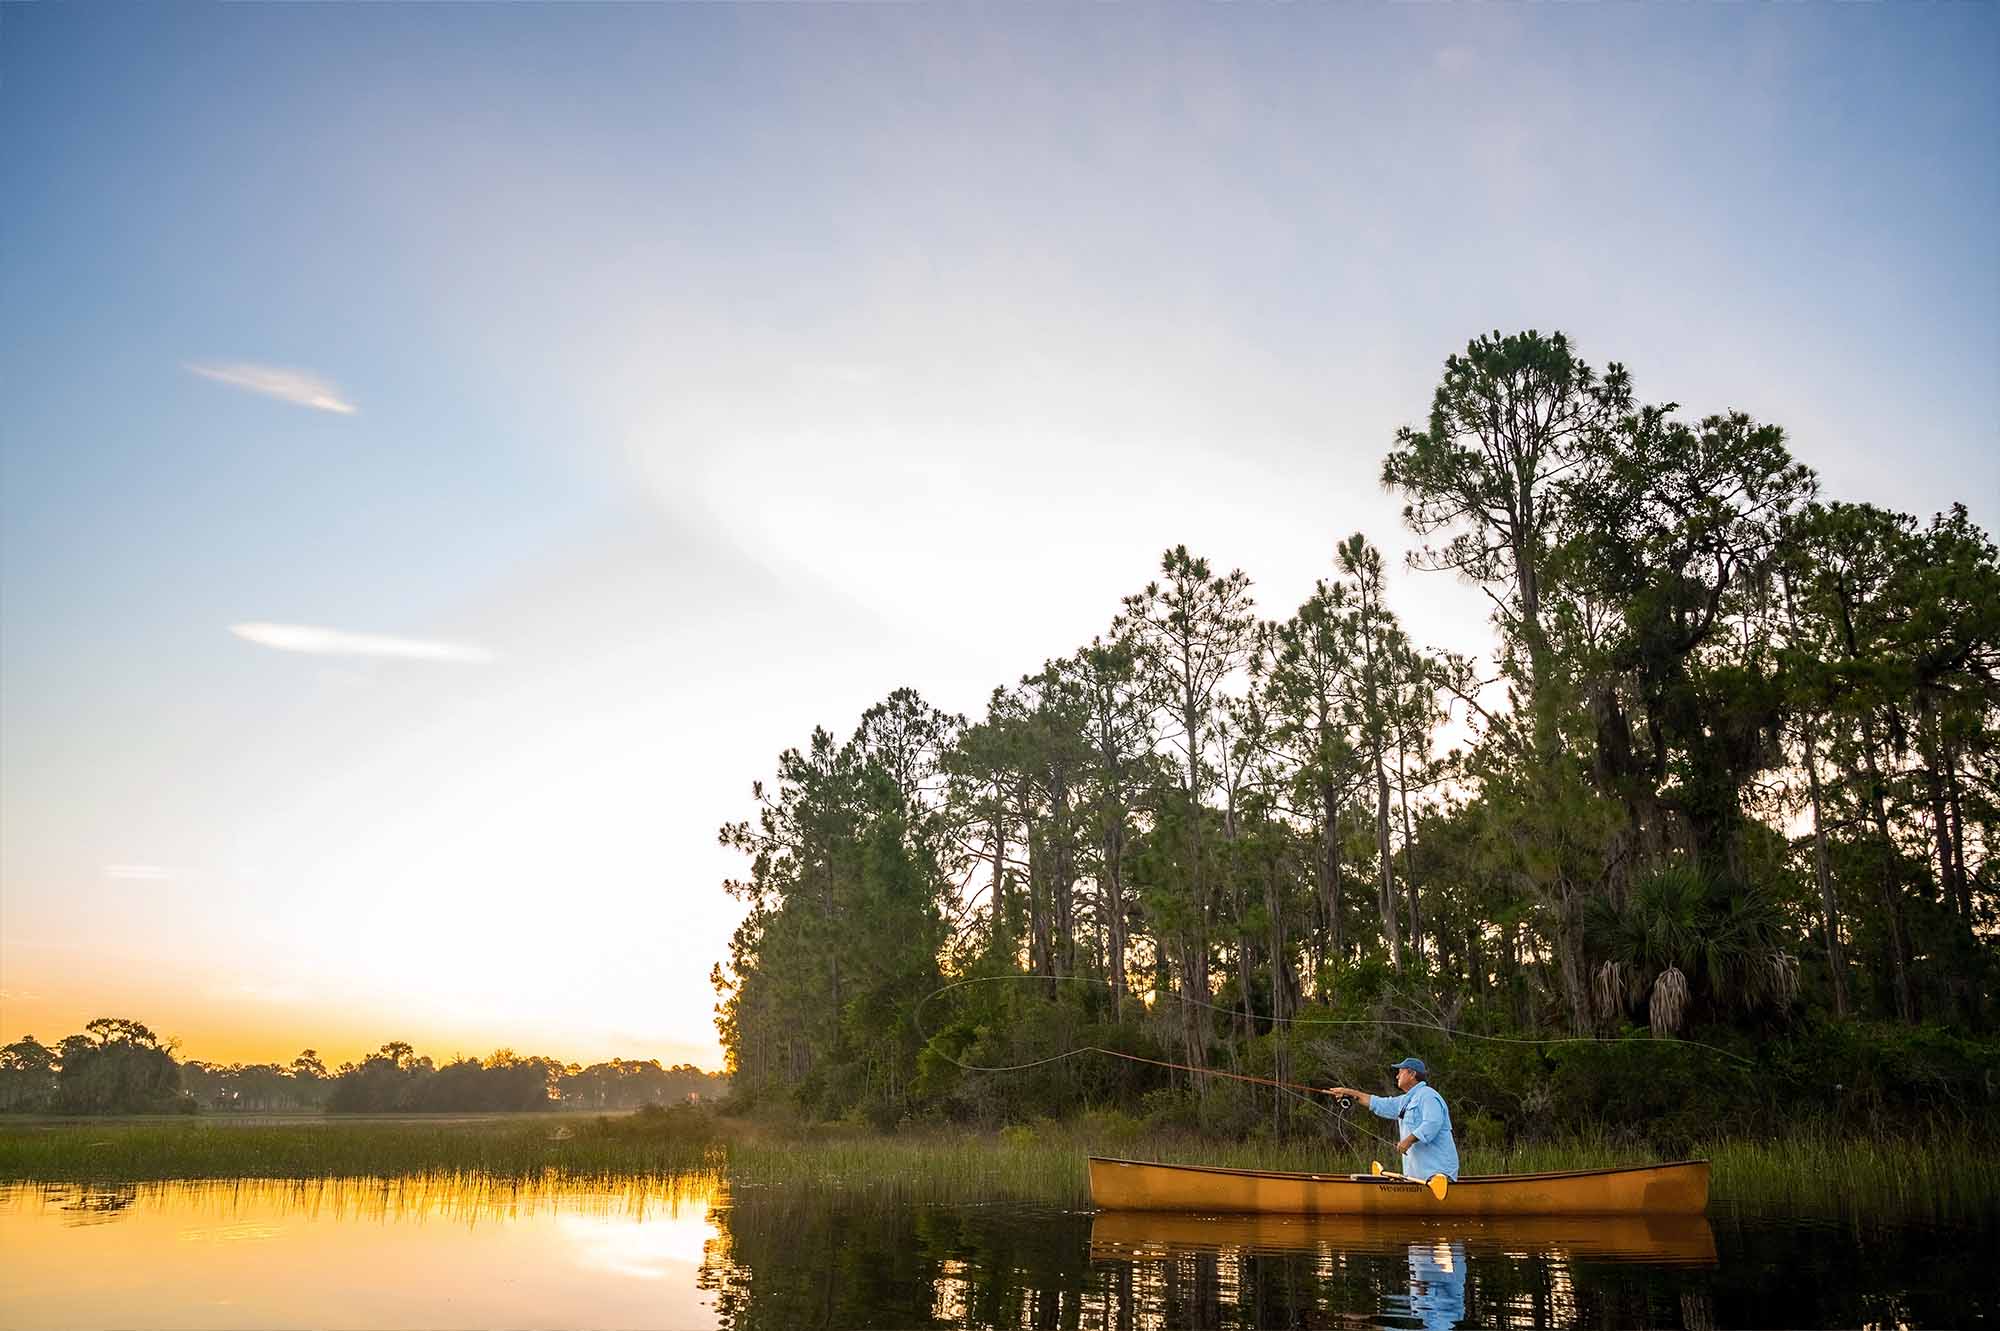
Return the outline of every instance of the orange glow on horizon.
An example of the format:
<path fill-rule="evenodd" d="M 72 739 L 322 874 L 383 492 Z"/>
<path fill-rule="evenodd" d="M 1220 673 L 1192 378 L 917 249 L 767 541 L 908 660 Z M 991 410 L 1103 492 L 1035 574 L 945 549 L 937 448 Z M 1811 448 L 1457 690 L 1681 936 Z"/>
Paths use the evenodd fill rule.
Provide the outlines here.
<path fill-rule="evenodd" d="M 627 1038 L 582 1030 L 567 1034 L 556 1019 L 534 1029 L 509 1029 L 503 1019 L 490 1024 L 398 1014 L 361 1005 L 333 1008 L 297 1003 L 267 1003 L 168 990 L 155 982 L 142 987 L 123 977 L 91 984 L 86 994 L 73 984 L 17 981 L 12 965 L 0 993 L 0 1043 L 31 1035 L 50 1047 L 99 1016 L 124 1017 L 144 1023 L 164 1040 L 174 1041 L 176 1058 L 223 1064 L 289 1063 L 308 1047 L 330 1068 L 364 1058 L 392 1040 L 402 1040 L 440 1063 L 461 1055 L 484 1058 L 499 1049 L 587 1065 L 616 1058 L 659 1061 L 664 1066 L 692 1063 L 706 1071 L 721 1070 L 724 1056 L 713 1038 L 704 1043 L 665 1036 Z"/>

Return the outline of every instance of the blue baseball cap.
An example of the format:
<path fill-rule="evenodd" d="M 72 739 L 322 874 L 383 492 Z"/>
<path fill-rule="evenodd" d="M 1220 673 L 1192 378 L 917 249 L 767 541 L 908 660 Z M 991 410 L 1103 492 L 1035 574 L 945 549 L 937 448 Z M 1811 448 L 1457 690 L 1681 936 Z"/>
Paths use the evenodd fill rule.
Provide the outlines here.
<path fill-rule="evenodd" d="M 1392 1071 L 1396 1070 L 1407 1069 L 1422 1075 L 1427 1075 L 1427 1067 L 1421 1059 L 1413 1057 L 1407 1057 L 1400 1062 L 1391 1066 Z"/>

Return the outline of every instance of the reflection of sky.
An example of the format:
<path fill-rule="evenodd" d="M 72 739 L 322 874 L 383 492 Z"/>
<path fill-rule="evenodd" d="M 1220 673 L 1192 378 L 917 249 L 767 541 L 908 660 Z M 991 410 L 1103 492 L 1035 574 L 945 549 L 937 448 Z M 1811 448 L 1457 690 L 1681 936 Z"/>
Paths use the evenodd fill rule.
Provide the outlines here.
<path fill-rule="evenodd" d="M 558 1215 L 555 1219 L 557 1233 L 569 1247 L 577 1264 L 585 1268 L 642 1280 L 681 1278 L 690 1285 L 717 1230 L 704 1208 L 682 1208 L 670 1216 L 655 1214 L 640 1220 L 625 1216 Z"/>
<path fill-rule="evenodd" d="M 1835 493 L 1923 512 L 2000 493 L 1996 254 L 1994 6 L 1598 6 L 1231 9 L 801 6 L 9 6 L 0 51 L 0 285 L 13 318 L 0 320 L 0 1038 L 57 1038 L 104 1011 L 129 1012 L 208 1059 L 287 1059 L 309 1043 L 334 1063 L 397 1037 L 428 1050 L 715 1058 L 708 974 L 740 913 L 717 884 L 742 866 L 714 843 L 778 753 L 907 683 L 954 712 L 1097 633 L 1175 541 L 1253 575 L 1264 612 L 1288 614 L 1357 527 L 1399 554 L 1398 504 L 1376 481 L 1395 428 L 1424 414 L 1443 356 L 1486 327 L 1567 326 L 1592 360 L 1628 360 L 1643 394 L 1782 421 Z M 1391 594 L 1418 640 L 1464 649 L 1483 643 L 1484 598 L 1445 575 L 1397 575 Z"/>
<path fill-rule="evenodd" d="M 600 1191 L 439 1180 L 286 1182 L 227 1180 L 134 1187 L 114 1199 L 76 1189 L 0 1185 L 0 1326 L 85 1327 L 120 1325 L 179 1327 L 587 1325 L 707 1327 L 716 1324 L 712 1303 L 695 1278 L 706 1246 L 715 1236 L 708 1186 L 698 1181 Z M 74 1225 L 78 1204 L 88 1204 L 96 1224 Z"/>

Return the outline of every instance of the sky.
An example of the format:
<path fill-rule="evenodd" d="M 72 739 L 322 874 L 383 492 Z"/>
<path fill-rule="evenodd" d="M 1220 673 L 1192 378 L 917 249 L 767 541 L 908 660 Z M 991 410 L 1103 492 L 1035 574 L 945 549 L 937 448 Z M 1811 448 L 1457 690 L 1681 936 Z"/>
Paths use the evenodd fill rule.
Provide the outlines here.
<path fill-rule="evenodd" d="M 781 752 L 906 684 L 955 712 L 1090 639 L 1176 542 L 1251 575 L 1264 614 L 1288 615 L 1357 529 L 1397 561 L 1391 603 L 1420 642 L 1469 651 L 1488 642 L 1483 596 L 1443 575 L 1400 571 L 1409 538 L 1378 473 L 1397 426 L 1424 418 L 1444 357 L 1484 330 L 1563 329 L 1592 363 L 1624 362 L 1642 398 L 1779 422 L 1829 494 L 1927 514 L 1960 500 L 1990 529 L 2000 491 L 2000 8 L 1814 4 L 1011 7 L 801 6 L 0 6 L 0 1038 L 60 1038 L 99 1014 L 135 1017 L 208 1060 L 352 1059 L 393 1038 L 439 1056 L 507 1048 L 587 1061 L 616 1055 L 718 1065 L 709 977 L 741 912 L 719 885 L 745 866 L 715 841 Z"/>

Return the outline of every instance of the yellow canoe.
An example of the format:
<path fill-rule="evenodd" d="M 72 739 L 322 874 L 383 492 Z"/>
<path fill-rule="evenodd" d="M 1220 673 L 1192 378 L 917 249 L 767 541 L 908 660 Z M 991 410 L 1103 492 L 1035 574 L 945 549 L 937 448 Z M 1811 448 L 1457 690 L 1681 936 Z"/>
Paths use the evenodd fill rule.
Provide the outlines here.
<path fill-rule="evenodd" d="M 1712 1267 L 1717 1261 L 1713 1231 L 1701 1215 L 1597 1215 L 1464 1218 L 1405 1216 L 1250 1214 L 1208 1215 L 1139 1211 L 1102 1211 L 1092 1218 L 1091 1251 L 1093 1259 L 1158 1260 L 1183 1252 L 1234 1250 L 1274 1254 L 1323 1251 L 1393 1253 L 1443 1240 L 1463 1241 L 1476 1250 L 1559 1252 L 1595 1260 Z"/>
<path fill-rule="evenodd" d="M 1432 1216 L 1502 1216 L 1592 1214 L 1695 1215 L 1706 1211 L 1710 1169 L 1707 1161 L 1689 1161 L 1643 1167 L 1468 1177 L 1449 1185 L 1441 1199 L 1419 1181 L 1367 1175 L 1301 1174 L 1174 1165 L 1091 1157 L 1088 1162 L 1091 1197 L 1096 1208 L 1115 1211 Z"/>

